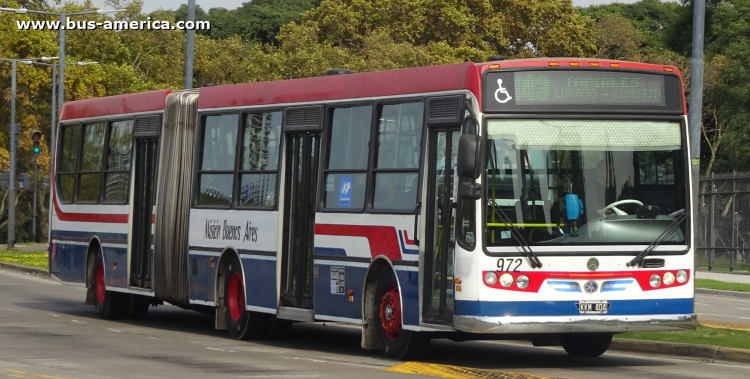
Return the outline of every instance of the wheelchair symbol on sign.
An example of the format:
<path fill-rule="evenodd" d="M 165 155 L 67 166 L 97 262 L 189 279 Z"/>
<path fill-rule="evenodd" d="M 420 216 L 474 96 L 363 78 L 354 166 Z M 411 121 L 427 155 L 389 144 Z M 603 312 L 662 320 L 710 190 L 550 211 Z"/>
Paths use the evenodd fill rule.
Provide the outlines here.
<path fill-rule="evenodd" d="M 512 97 L 507 90 L 508 89 L 503 88 L 502 83 L 502 79 L 498 79 L 498 87 L 500 87 L 496 90 L 494 95 L 497 102 L 503 104 L 511 100 L 513 98 Z M 501 101 L 501 94 L 505 95 L 503 99 Z"/>

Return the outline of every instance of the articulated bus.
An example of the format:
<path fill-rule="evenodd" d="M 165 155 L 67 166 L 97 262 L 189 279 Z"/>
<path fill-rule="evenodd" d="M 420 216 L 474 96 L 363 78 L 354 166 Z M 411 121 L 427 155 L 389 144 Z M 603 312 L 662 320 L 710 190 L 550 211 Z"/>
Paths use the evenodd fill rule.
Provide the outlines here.
<path fill-rule="evenodd" d="M 381 349 L 386 356 L 403 360 L 424 352 L 430 339 L 528 339 L 538 346 L 562 346 L 570 355 L 594 357 L 605 353 L 614 334 L 629 331 L 681 330 L 695 328 L 691 196 L 686 110 L 681 78 L 676 67 L 603 60 L 548 58 L 458 64 L 354 74 L 341 70 L 313 78 L 207 87 L 194 90 L 150 92 L 68 102 L 61 108 L 50 216 L 50 272 L 62 282 L 87 288 L 86 299 L 104 319 L 145 316 L 150 306 L 166 303 L 215 315 L 215 328 L 227 330 L 233 339 L 269 338 L 289 329 L 293 322 L 328 321 L 362 325 L 362 348 Z"/>

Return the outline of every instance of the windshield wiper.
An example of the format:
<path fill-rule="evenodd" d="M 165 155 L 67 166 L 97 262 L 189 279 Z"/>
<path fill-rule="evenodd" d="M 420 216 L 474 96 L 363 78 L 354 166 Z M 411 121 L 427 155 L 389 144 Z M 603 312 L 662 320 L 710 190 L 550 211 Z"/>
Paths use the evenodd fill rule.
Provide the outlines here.
<path fill-rule="evenodd" d="M 513 226 L 510 220 L 501 208 L 500 208 L 495 204 L 494 199 L 490 202 L 494 211 L 501 219 L 502 223 L 506 224 L 511 232 L 511 236 L 518 242 L 525 256 L 530 260 L 532 268 L 541 268 L 542 264 L 541 262 L 532 250 L 530 246 L 515 226 Z"/>
<path fill-rule="evenodd" d="M 687 212 L 683 212 L 669 225 L 667 227 L 650 245 L 631 260 L 627 265 L 629 267 L 640 265 L 645 257 L 649 254 L 669 236 L 671 236 L 671 232 L 684 221 L 687 217 Z"/>

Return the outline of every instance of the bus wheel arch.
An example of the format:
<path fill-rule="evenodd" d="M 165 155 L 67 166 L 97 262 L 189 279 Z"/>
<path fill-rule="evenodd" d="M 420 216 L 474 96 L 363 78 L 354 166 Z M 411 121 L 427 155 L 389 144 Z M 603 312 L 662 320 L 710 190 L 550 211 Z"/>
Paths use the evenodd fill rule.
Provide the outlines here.
<path fill-rule="evenodd" d="M 129 303 L 129 296 L 122 293 L 107 290 L 105 285 L 106 281 L 105 260 L 103 248 L 100 240 L 96 235 L 90 241 L 87 253 L 86 279 L 87 287 L 87 296 L 86 303 L 88 304 L 90 299 L 95 308 L 97 313 L 101 319 L 117 319 L 126 315 L 127 310 Z"/>
<path fill-rule="evenodd" d="M 95 284 L 97 269 L 96 264 L 97 260 L 100 255 L 103 257 L 103 251 L 100 239 L 97 236 L 93 236 L 89 242 L 89 243 L 86 255 L 86 265 L 84 282 L 87 290 L 85 304 L 88 305 L 95 305 Z"/>
<path fill-rule="evenodd" d="M 377 314 L 379 310 L 375 305 L 375 300 L 377 285 L 379 279 L 384 270 L 391 270 L 398 281 L 395 271 L 391 261 L 383 255 L 378 255 L 373 260 L 369 267 L 365 276 L 365 281 L 363 285 L 362 308 L 362 318 L 363 324 L 361 347 L 364 349 L 381 349 L 375 325 L 378 319 Z M 400 283 L 397 284 L 400 294 Z"/>
<path fill-rule="evenodd" d="M 228 328 L 225 318 L 226 307 L 225 306 L 226 296 L 224 292 L 224 282 L 229 271 L 229 267 L 233 260 L 236 259 L 242 264 L 238 252 L 232 248 L 226 248 L 221 254 L 218 261 L 214 285 L 214 294 L 216 314 L 215 321 L 215 328 L 218 330 L 227 330 Z M 243 284 L 243 287 L 244 295 L 247 296 L 246 289 Z M 243 282 L 244 284 L 244 269 L 243 271 Z"/>

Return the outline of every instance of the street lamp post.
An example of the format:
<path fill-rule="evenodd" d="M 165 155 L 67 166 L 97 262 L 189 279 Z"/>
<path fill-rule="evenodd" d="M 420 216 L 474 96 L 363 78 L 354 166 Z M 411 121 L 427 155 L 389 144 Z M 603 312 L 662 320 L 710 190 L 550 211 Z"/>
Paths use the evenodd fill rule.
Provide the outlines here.
<path fill-rule="evenodd" d="M 30 13 L 50 15 L 59 16 L 60 25 L 59 26 L 59 49 L 58 53 L 59 59 L 59 77 L 58 81 L 59 85 L 58 90 L 58 109 L 61 108 L 64 101 L 64 84 L 65 50 L 65 35 L 66 19 L 70 16 L 93 14 L 105 15 L 103 14 L 122 12 L 126 9 L 102 10 L 79 12 L 72 13 L 40 11 L 36 10 L 31 10 L 24 8 L 10 8 L 0 7 L 0 11 L 11 12 L 18 14 L 25 14 Z"/>
<path fill-rule="evenodd" d="M 18 136 L 20 129 L 15 122 L 16 98 L 16 74 L 17 62 L 27 60 L 0 58 L 0 61 L 10 62 L 12 67 L 11 80 L 11 109 L 9 135 L 10 135 L 9 144 L 9 174 L 8 197 L 8 241 L 7 248 L 10 249 L 14 247 L 15 237 L 15 194 L 16 190 L 15 186 L 16 176 L 16 156 L 18 141 Z M 36 60 L 48 61 L 57 58 L 43 57 L 41 58 L 32 58 Z"/>

